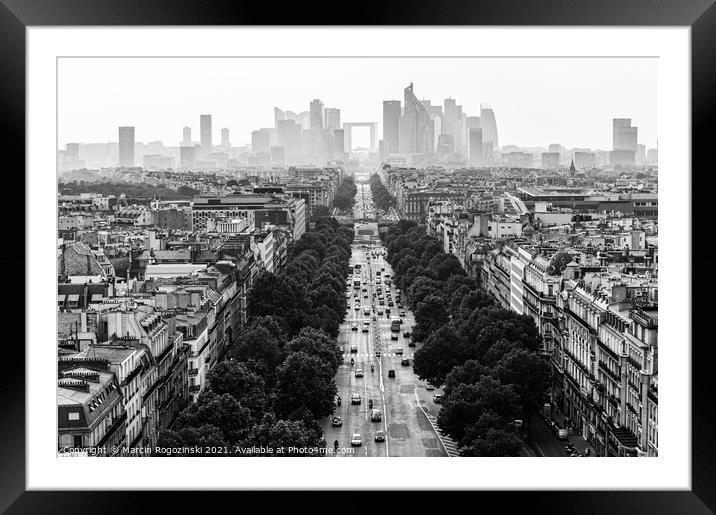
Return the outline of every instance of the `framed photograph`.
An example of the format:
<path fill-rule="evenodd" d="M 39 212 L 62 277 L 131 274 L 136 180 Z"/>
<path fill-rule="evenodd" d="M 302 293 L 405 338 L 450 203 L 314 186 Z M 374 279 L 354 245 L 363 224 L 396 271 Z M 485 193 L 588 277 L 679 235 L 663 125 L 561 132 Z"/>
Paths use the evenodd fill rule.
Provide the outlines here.
<path fill-rule="evenodd" d="M 7 258 L 8 270 L 26 268 L 26 337 L 24 353 L 17 347 L 8 390 L 1 506 L 11 513 L 76 513 L 106 505 L 123 512 L 133 509 L 131 491 L 290 491 L 461 490 L 563 512 L 712 513 L 714 473 L 709 337 L 697 338 L 691 320 L 705 320 L 707 301 L 692 297 L 691 274 L 701 272 L 694 294 L 708 292 L 710 258 L 692 255 L 692 239 L 709 217 L 706 183 L 692 190 L 692 169 L 709 181 L 707 129 L 713 126 L 715 10 L 709 1 L 546 4 L 543 11 L 519 1 L 490 5 L 374 5 L 337 24 L 325 9 L 315 19 L 295 8 L 159 3 L 4 1 L 0 13 L 8 149 L 25 146 L 26 255 Z M 180 510 L 207 501 L 181 497 Z"/>

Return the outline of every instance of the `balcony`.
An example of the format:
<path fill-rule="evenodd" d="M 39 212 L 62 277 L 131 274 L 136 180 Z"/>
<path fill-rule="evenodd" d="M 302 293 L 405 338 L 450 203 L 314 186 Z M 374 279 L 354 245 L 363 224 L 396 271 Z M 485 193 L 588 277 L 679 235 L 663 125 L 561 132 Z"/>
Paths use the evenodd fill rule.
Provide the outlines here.
<path fill-rule="evenodd" d="M 201 389 L 201 385 L 192 385 L 190 386 L 189 387 L 189 392 L 192 393 L 199 393 Z"/>
<path fill-rule="evenodd" d="M 197 368 L 189 368 L 188 371 L 188 375 L 189 377 L 193 377 L 198 375 L 199 369 Z"/>

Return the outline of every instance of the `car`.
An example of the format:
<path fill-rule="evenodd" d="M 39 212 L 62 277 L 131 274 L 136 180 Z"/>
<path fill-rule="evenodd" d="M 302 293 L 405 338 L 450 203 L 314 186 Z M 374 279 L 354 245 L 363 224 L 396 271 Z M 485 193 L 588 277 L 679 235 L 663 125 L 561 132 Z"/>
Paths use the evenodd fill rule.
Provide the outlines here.
<path fill-rule="evenodd" d="M 408 344 L 409 347 L 416 347 L 416 343 L 415 342 L 411 340 Z"/>
<path fill-rule="evenodd" d="M 351 404 L 353 405 L 357 404 L 361 404 L 361 397 L 359 393 L 353 393 L 351 397 Z"/>
<path fill-rule="evenodd" d="M 566 428 L 558 428 L 557 431 L 557 438 L 561 440 L 567 440 L 568 438 L 568 433 Z"/>
<path fill-rule="evenodd" d="M 391 333 L 391 340 L 398 340 L 398 334 L 396 333 Z"/>
<path fill-rule="evenodd" d="M 351 438 L 351 446 L 361 446 L 362 444 L 362 438 L 360 434 L 353 434 Z"/>
<path fill-rule="evenodd" d="M 368 294 L 364 294 L 363 298 L 366 299 L 370 298 L 369 297 Z"/>
<path fill-rule="evenodd" d="M 364 308 L 363 312 L 365 317 L 370 315 L 370 309 L 368 308 Z"/>
<path fill-rule="evenodd" d="M 379 302 L 380 305 L 383 306 L 385 305 L 385 303 L 383 299 L 380 299 Z"/>
<path fill-rule="evenodd" d="M 371 421 L 376 422 L 378 422 L 382 420 L 382 415 L 379 409 L 373 409 L 371 413 Z"/>
<path fill-rule="evenodd" d="M 360 378 L 364 377 L 363 370 L 362 368 L 357 368 L 355 372 L 355 376 L 356 378 Z"/>
<path fill-rule="evenodd" d="M 342 418 L 339 416 L 334 416 L 332 420 L 332 426 L 335 427 L 341 427 L 342 425 Z"/>
<path fill-rule="evenodd" d="M 403 333 L 403 337 L 408 338 L 410 338 L 411 334 L 410 331 L 404 331 Z"/>
<path fill-rule="evenodd" d="M 363 323 L 364 326 L 370 326 L 370 321 L 366 320 Z M 373 321 L 374 320 L 377 318 L 373 317 Z"/>
<path fill-rule="evenodd" d="M 360 311 L 361 307 L 360 305 L 355 305 L 354 310 L 356 311 Z"/>
<path fill-rule="evenodd" d="M 395 351 L 396 355 L 403 355 L 403 348 L 401 347 L 397 347 Z"/>
<path fill-rule="evenodd" d="M 433 397 L 433 401 L 437 404 L 438 404 L 442 403 L 443 399 L 443 394 L 435 394 Z"/>
<path fill-rule="evenodd" d="M 388 302 L 388 306 L 391 307 L 395 306 L 394 305 L 394 304 L 390 299 Z"/>
<path fill-rule="evenodd" d="M 353 353 L 357 353 L 358 351 L 358 346 L 356 345 L 351 345 L 350 348 L 350 352 Z"/>
<path fill-rule="evenodd" d="M 378 315 L 382 316 L 383 314 L 383 310 L 378 310 Z"/>
<path fill-rule="evenodd" d="M 378 430 L 380 431 L 376 431 L 374 438 L 375 441 L 377 442 L 381 442 L 385 441 L 386 435 L 384 431 L 382 430 Z"/>
<path fill-rule="evenodd" d="M 401 366 L 410 366 L 410 362 L 409 358 L 403 358 L 405 359 L 401 359 Z"/>
<path fill-rule="evenodd" d="M 395 370 L 392 370 L 392 369 L 388 371 L 388 377 L 391 378 L 395 378 Z"/>
<path fill-rule="evenodd" d="M 431 391 L 435 389 L 435 388 L 432 384 L 428 383 L 426 383 L 425 388 L 426 390 Z"/>
<path fill-rule="evenodd" d="M 399 313 L 399 314 L 401 317 L 405 317 L 406 316 L 406 312 L 404 310 L 400 310 Z"/>

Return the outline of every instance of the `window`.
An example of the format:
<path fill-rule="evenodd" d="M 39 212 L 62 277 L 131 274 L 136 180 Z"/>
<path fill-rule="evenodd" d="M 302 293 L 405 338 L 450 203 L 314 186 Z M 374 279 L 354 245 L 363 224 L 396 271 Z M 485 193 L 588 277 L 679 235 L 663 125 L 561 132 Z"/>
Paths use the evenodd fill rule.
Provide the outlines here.
<path fill-rule="evenodd" d="M 79 412 L 69 412 L 68 415 L 68 419 L 71 420 L 79 420 Z"/>

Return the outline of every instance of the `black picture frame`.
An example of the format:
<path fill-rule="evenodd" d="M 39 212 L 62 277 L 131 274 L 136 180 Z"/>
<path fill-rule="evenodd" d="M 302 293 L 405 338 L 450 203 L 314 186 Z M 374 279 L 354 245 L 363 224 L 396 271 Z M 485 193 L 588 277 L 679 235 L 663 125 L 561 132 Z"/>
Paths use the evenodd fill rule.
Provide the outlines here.
<path fill-rule="evenodd" d="M 692 175 L 692 237 L 705 235 L 711 224 L 709 196 L 715 179 L 709 159 L 713 146 L 710 129 L 716 126 L 716 8 L 711 0 L 554 0 L 547 2 L 512 0 L 483 2 L 414 0 L 410 2 L 367 1 L 351 6 L 349 14 L 341 15 L 341 5 L 335 2 L 291 3 L 278 8 L 276 3 L 230 1 L 132 0 L 0 0 L 0 69 L 2 80 L 0 99 L 5 136 L 2 142 L 19 159 L 13 174 L 6 173 L 6 185 L 17 199 L 24 199 L 24 166 L 25 112 L 25 28 L 29 26 L 96 25 L 482 25 L 669 26 L 691 26 L 692 57 L 692 169 L 700 172 Z M 479 502 L 495 502 L 510 509 L 517 507 L 555 513 L 711 513 L 716 510 L 716 456 L 713 435 L 715 405 L 712 395 L 713 339 L 704 321 L 709 319 L 707 294 L 712 291 L 716 278 L 707 271 L 716 261 L 704 247 L 690 253 L 693 273 L 698 273 L 698 287 L 692 289 L 692 316 L 692 491 L 585 491 L 479 492 Z M 230 497 L 241 496 L 241 504 L 247 507 L 254 503 L 273 502 L 268 493 L 237 493 L 141 492 L 130 495 L 120 491 L 62 492 L 25 491 L 25 353 L 17 338 L 6 338 L 5 386 L 1 390 L 3 413 L 0 464 L 0 509 L 13 513 L 124 513 L 146 511 L 158 496 L 162 512 L 170 512 L 172 504 L 186 511 L 218 506 Z M 3 271 L 26 270 L 24 249 L 25 225 L 6 229 L 6 241 L 13 244 L 0 257 Z M 25 296 L 19 273 L 9 273 L 11 288 L 1 296 L 7 314 L 16 313 Z M 427 493 L 410 493 L 406 502 L 425 506 Z M 306 492 L 293 492 L 288 503 L 302 503 Z M 26 311 L 26 323 L 32 323 L 32 312 Z M 686 345 L 690 342 L 665 342 L 661 344 Z M 684 260 L 689 259 L 688 249 L 684 249 Z M 15 336 L 11 328 L 7 336 Z"/>

